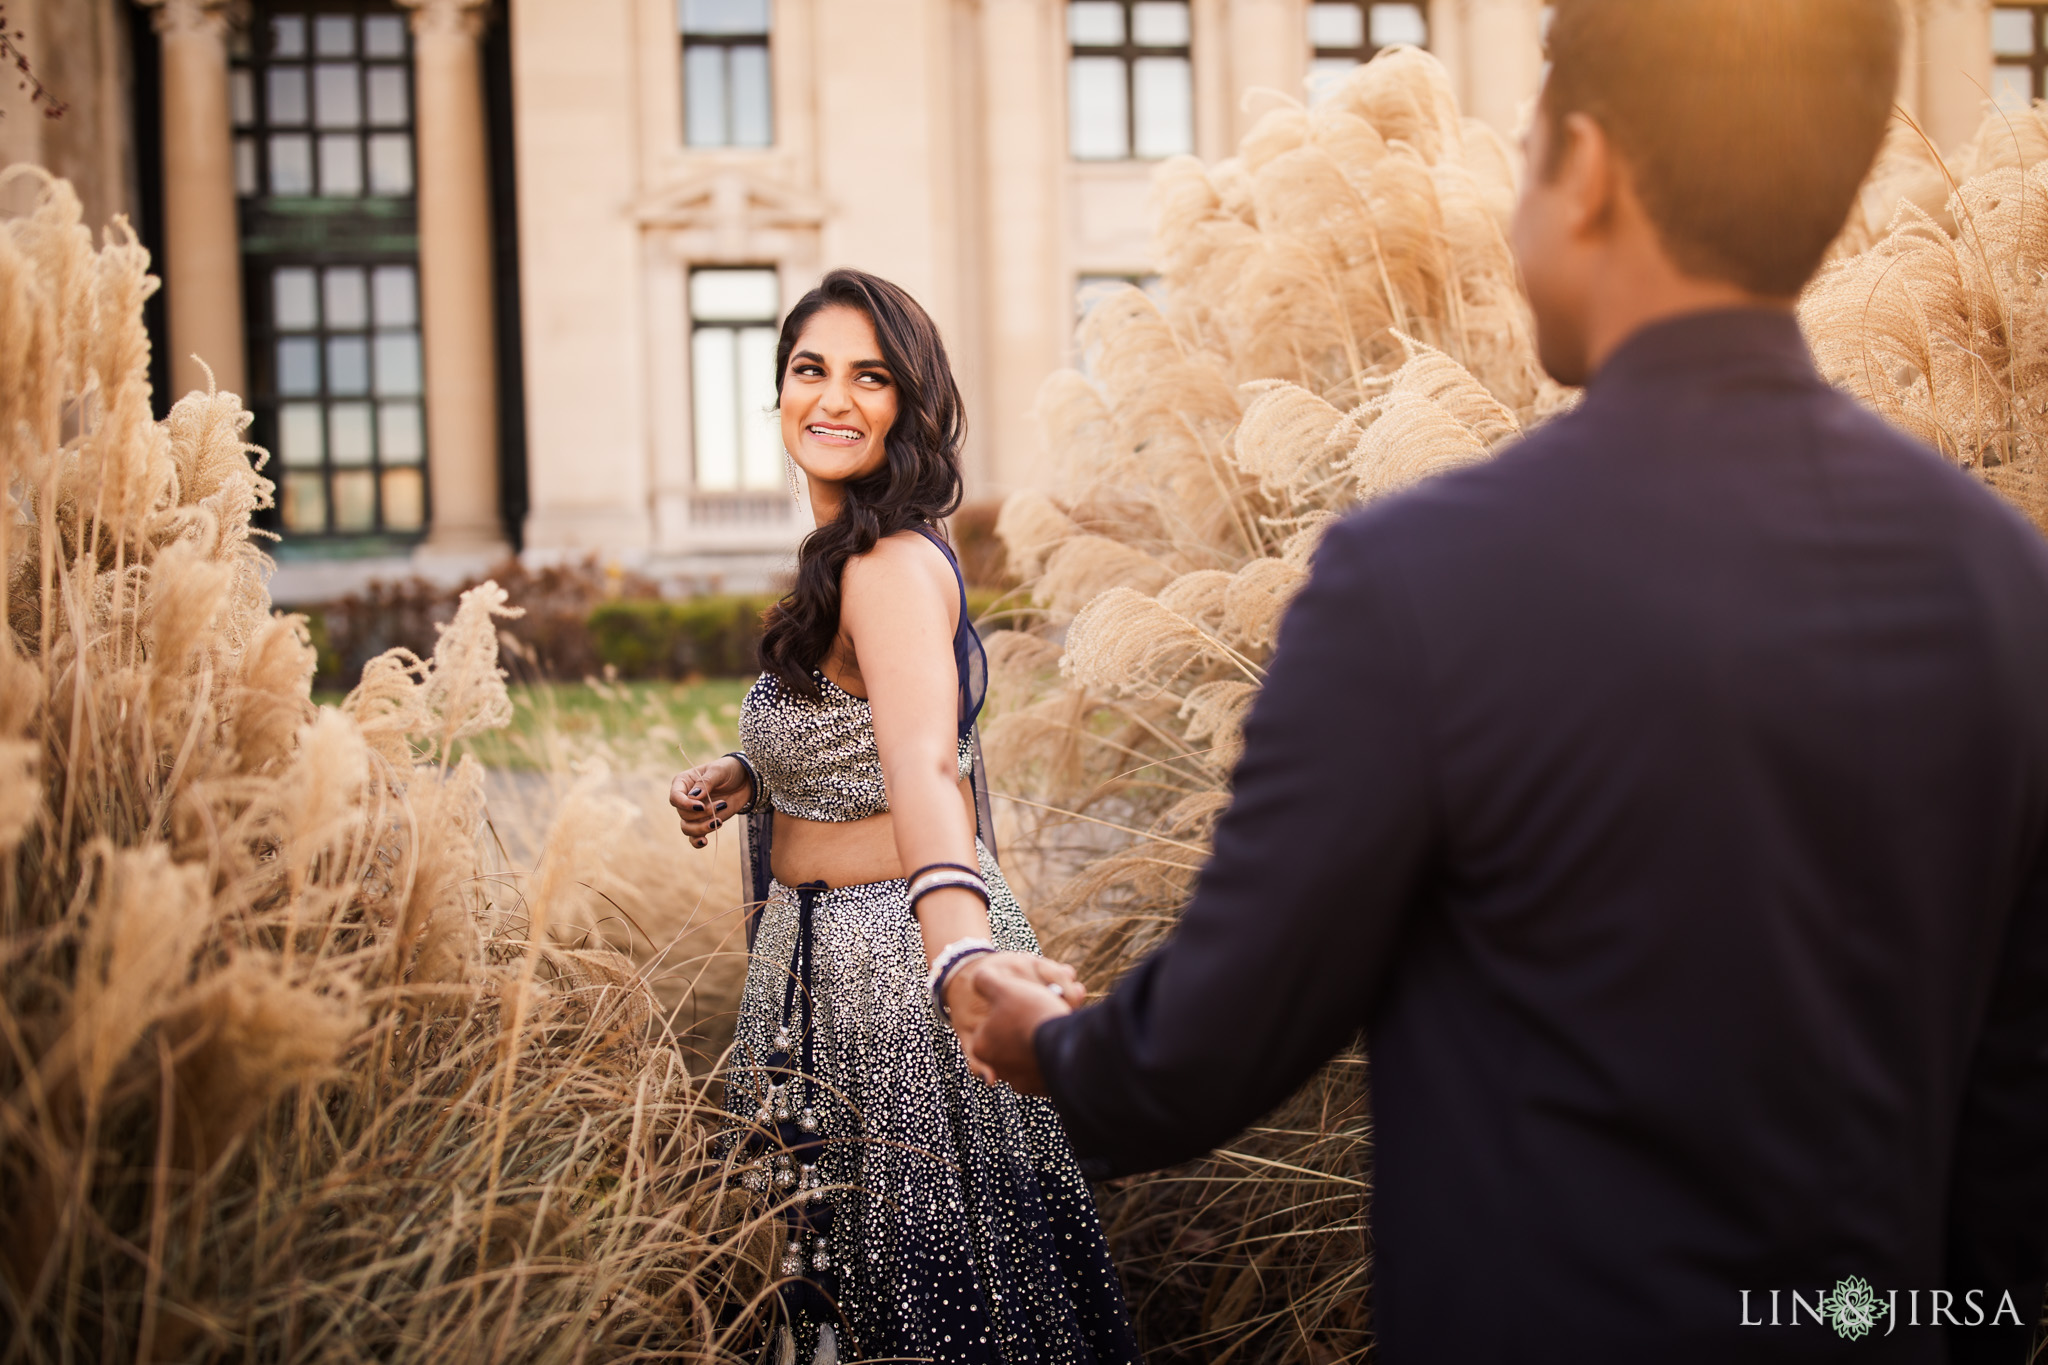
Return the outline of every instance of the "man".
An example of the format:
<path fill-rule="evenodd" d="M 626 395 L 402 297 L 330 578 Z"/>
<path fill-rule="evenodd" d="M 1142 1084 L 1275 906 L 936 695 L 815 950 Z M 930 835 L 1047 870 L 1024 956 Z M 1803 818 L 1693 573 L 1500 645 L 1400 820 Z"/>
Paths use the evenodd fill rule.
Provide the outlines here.
<path fill-rule="evenodd" d="M 1547 369 L 1586 400 L 1489 464 L 1445 477 L 1333 527 L 1284 626 L 1209 863 L 1175 936 L 1096 1006 L 1069 1014 L 1027 961 L 994 960 L 973 979 L 989 1007 L 971 1042 L 980 1064 L 1023 1088 L 1050 1093 L 1093 1175 L 1134 1172 L 1194 1157 L 1259 1118 L 1362 1027 L 1373 1061 L 1376 1324 L 1387 1362 L 2022 1359 L 2039 1309 L 2048 1241 L 2048 546 L 1978 484 L 1824 385 L 1790 312 L 1874 159 L 1899 71 L 1897 0 L 1559 0 L 1514 235 Z M 1854 1341 L 1813 1317 L 1822 1295 L 1855 1276 L 1896 1307 Z"/>

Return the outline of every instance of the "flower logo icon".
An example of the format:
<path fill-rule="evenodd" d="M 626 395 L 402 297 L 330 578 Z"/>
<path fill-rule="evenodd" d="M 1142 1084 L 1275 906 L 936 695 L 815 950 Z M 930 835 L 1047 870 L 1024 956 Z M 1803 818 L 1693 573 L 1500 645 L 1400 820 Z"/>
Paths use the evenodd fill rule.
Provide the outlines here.
<path fill-rule="evenodd" d="M 1821 1309 L 1830 1324 L 1841 1338 L 1852 1340 L 1863 1338 L 1886 1314 L 1889 1309 L 1878 1297 L 1873 1288 L 1860 1276 L 1840 1278 L 1832 1291 L 1821 1300 Z"/>

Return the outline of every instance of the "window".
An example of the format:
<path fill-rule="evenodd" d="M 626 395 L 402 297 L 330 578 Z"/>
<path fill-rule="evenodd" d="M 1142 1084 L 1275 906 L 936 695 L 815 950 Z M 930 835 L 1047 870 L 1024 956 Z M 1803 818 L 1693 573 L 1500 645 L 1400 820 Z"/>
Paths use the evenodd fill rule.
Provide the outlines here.
<path fill-rule="evenodd" d="M 418 533 L 425 525 L 424 434 L 416 270 L 411 264 L 388 265 L 275 265 L 265 273 L 269 326 L 265 330 L 270 385 L 275 392 L 273 449 L 284 529 L 298 534 Z"/>
<path fill-rule="evenodd" d="M 237 191 L 242 197 L 345 199 L 412 196 L 414 181 L 411 51 L 406 21 L 399 13 L 362 10 L 266 12 L 251 46 L 231 68 L 231 88 Z"/>
<path fill-rule="evenodd" d="M 1428 32 L 1423 6 L 1418 3 L 1373 3 L 1368 0 L 1344 0 L 1331 4 L 1320 0 L 1308 7 L 1309 40 L 1313 51 L 1309 83 L 1312 104 L 1326 98 L 1356 65 L 1368 61 L 1382 49 L 1397 45 L 1427 46 Z"/>
<path fill-rule="evenodd" d="M 1189 5 L 1183 0 L 1071 0 L 1067 7 L 1071 53 L 1068 78 L 1070 153 L 1078 160 L 1158 159 L 1193 151 Z"/>
<path fill-rule="evenodd" d="M 275 521 L 287 545 L 317 538 L 415 537 L 427 525 L 426 446 L 419 304 L 410 35 L 405 16 L 392 5 L 371 0 L 317 0 L 313 3 L 258 4 L 233 53 L 230 89 L 248 317 L 249 373 L 257 442 L 273 453 L 266 472 L 280 487 Z"/>
<path fill-rule="evenodd" d="M 769 65 L 770 0 L 677 0 L 683 52 L 686 137 L 688 145 L 706 147 L 766 147 L 772 144 L 771 91 Z"/>
<path fill-rule="evenodd" d="M 2048 43 L 2044 43 L 2044 25 L 2048 25 L 2048 5 L 2002 5 L 1994 8 L 1992 22 L 1994 68 L 1991 95 L 1999 108 L 2010 111 L 2024 110 L 2035 100 L 2048 96 Z"/>
<path fill-rule="evenodd" d="M 705 268 L 692 271 L 689 288 L 692 329 L 692 378 L 696 488 L 701 493 L 748 493 L 782 489 L 785 484 L 779 424 L 773 412 L 776 392 L 775 356 L 779 307 L 778 275 L 772 268 Z"/>

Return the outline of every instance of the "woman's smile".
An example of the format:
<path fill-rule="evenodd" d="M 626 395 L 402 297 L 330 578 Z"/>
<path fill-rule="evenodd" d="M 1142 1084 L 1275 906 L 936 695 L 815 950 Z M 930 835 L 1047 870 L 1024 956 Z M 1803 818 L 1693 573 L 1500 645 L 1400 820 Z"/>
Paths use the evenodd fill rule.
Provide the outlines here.
<path fill-rule="evenodd" d="M 856 426 L 822 423 L 812 423 L 803 428 L 808 436 L 825 444 L 838 447 L 851 447 L 866 439 L 866 433 Z"/>

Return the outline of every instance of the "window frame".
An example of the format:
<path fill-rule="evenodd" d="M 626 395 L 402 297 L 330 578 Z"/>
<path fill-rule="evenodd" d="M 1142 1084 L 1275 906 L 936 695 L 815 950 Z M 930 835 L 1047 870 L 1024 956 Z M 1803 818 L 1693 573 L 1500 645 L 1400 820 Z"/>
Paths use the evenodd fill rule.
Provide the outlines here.
<path fill-rule="evenodd" d="M 2030 71 L 2029 103 L 2048 97 L 2048 3 L 2026 3 L 2022 4 L 2000 3 L 1992 6 L 1992 21 L 1995 26 L 1997 12 L 2003 10 L 2023 11 L 2029 14 L 2031 21 L 2031 52 L 2024 57 L 1999 52 L 1994 39 L 1991 52 L 1995 89 L 1997 68 L 2024 66 Z"/>
<path fill-rule="evenodd" d="M 682 140 L 688 149 L 760 151 L 774 148 L 777 140 L 773 56 L 774 0 L 762 0 L 768 16 L 761 30 L 742 32 L 706 32 L 689 30 L 685 22 L 686 0 L 677 0 L 678 70 L 682 78 Z M 691 49 L 717 49 L 721 52 L 725 85 L 723 93 L 726 139 L 716 142 L 694 140 L 691 127 L 688 65 Z M 766 76 L 763 117 L 767 136 L 762 143 L 739 143 L 732 138 L 735 124 L 731 57 L 737 49 L 759 47 Z"/>
<path fill-rule="evenodd" d="M 408 13 L 387 0 L 256 0 L 246 26 L 231 32 L 231 81 L 246 80 L 250 119 L 239 118 L 232 83 L 230 113 L 236 145 L 249 144 L 255 164 L 254 193 L 237 177 L 238 240 L 243 276 L 245 345 L 253 442 L 271 453 L 263 473 L 278 486 L 277 505 L 258 513 L 260 525 L 283 536 L 280 547 L 371 552 L 408 549 L 429 534 L 433 516 L 430 444 L 417 223 L 418 163 L 415 46 Z M 315 69 L 324 62 L 354 65 L 360 116 L 354 126 L 361 169 L 360 192 L 353 196 L 323 195 L 317 169 L 320 128 L 312 99 Z M 310 194 L 273 194 L 266 138 L 272 131 L 303 129 L 314 148 L 315 173 Z M 418 392 L 388 396 L 377 391 L 376 362 L 379 335 L 410 332 L 419 356 Z M 277 272 L 297 268 L 313 272 L 319 322 L 309 331 L 283 328 L 276 318 L 274 290 Z M 410 173 L 407 192 L 378 194 L 370 190 L 369 151 L 372 135 L 403 132 Z M 316 403 L 321 413 L 321 456 L 317 464 L 286 465 L 282 425 L 287 404 Z M 334 328 L 326 309 L 325 271 L 334 268 L 360 268 L 366 282 L 363 326 Z M 304 124 L 272 124 L 268 72 L 277 66 L 296 66 L 307 73 L 308 106 Z M 397 265 L 412 271 L 412 323 L 396 328 L 379 326 L 376 305 L 376 270 Z M 278 343 L 293 336 L 310 339 L 319 357 L 319 381 L 311 393 L 284 393 Z M 368 455 L 361 463 L 338 463 L 334 457 L 335 411 L 354 402 L 364 404 L 369 414 Z M 324 510 L 318 530 L 285 523 L 287 476 L 318 471 Z M 420 456 L 388 463 L 382 409 L 386 403 L 411 404 L 419 424 Z M 369 107 L 371 68 L 402 70 L 407 113 L 403 123 L 373 123 Z M 363 393 L 334 393 L 331 338 L 358 336 L 364 340 L 366 371 Z M 338 478 L 360 469 L 370 475 L 370 526 L 344 530 L 339 521 Z M 395 526 L 388 519 L 386 474 L 417 470 L 419 523 Z M 353 22 L 353 56 L 322 56 L 316 20 L 346 16 Z M 395 55 L 369 55 L 364 20 L 395 18 L 402 45 Z M 277 19 L 294 17 L 305 23 L 303 54 L 279 57 L 272 51 Z"/>
<path fill-rule="evenodd" d="M 1123 41 L 1117 44 L 1083 44 L 1074 41 L 1069 33 L 1067 44 L 1067 73 L 1071 85 L 1073 62 L 1078 58 L 1116 58 L 1121 64 L 1124 86 L 1124 154 L 1116 157 L 1082 156 L 1075 151 L 1073 127 L 1068 127 L 1068 159 L 1088 164 L 1114 164 L 1167 159 L 1140 154 L 1138 136 L 1137 61 L 1148 58 L 1176 58 L 1188 63 L 1191 94 L 1193 86 L 1193 3 L 1189 0 L 1182 6 L 1188 11 L 1189 41 L 1177 46 L 1139 43 L 1135 36 L 1135 8 L 1147 0 L 1097 0 L 1121 6 Z M 1194 145 L 1193 110 L 1191 106 L 1187 141 L 1191 151 Z M 1071 125 L 1072 108 L 1070 95 L 1066 113 Z M 1073 0 L 1062 6 L 1063 18 Z"/>
<path fill-rule="evenodd" d="M 1312 10 L 1319 4 L 1346 6 L 1359 11 L 1361 39 L 1357 46 L 1338 47 L 1321 45 L 1309 34 L 1309 65 L 1312 84 L 1317 64 L 1345 59 L 1358 66 L 1368 62 L 1392 45 L 1375 44 L 1372 34 L 1372 15 L 1375 8 L 1390 0 L 1312 0 L 1303 8 L 1304 20 L 1313 24 Z M 1431 38 L 1429 7 L 1425 0 L 1407 0 L 1421 15 L 1423 26 L 1423 49 L 1428 50 Z"/>
<path fill-rule="evenodd" d="M 721 330 L 734 333 L 733 348 L 737 358 L 741 331 L 763 328 L 774 334 L 781 326 L 784 293 L 781 268 L 772 263 L 708 262 L 689 266 L 685 274 L 684 295 L 688 338 L 691 452 L 692 521 L 705 522 L 762 522 L 786 520 L 791 512 L 788 497 L 781 495 L 782 480 L 749 486 L 743 448 L 735 453 L 735 484 L 731 487 L 707 488 L 703 476 L 704 452 L 700 435 L 700 419 L 706 391 L 697 367 L 697 337 L 704 331 Z M 704 274 L 767 274 L 776 285 L 774 312 L 747 318 L 699 318 L 695 301 L 695 281 Z M 734 431 L 738 433 L 749 416 L 739 367 L 736 363 L 733 378 Z"/>

